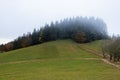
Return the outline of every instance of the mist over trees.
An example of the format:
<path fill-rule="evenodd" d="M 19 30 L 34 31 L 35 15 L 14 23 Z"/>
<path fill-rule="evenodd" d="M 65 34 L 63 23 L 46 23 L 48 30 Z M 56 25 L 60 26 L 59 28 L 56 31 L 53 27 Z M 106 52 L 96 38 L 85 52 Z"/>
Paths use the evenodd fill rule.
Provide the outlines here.
<path fill-rule="evenodd" d="M 52 41 L 60 39 L 71 39 L 79 43 L 84 43 L 93 41 L 102 39 L 106 39 L 108 37 L 107 32 L 107 28 L 105 23 L 102 19 L 91 17 L 90 18 L 86 17 L 74 17 L 72 18 L 67 18 L 63 20 L 54 22 L 51 22 L 51 24 L 47 24 L 43 27 L 40 27 L 40 29 L 34 29 L 32 33 L 28 33 L 23 35 L 24 36 L 19 37 L 13 41 L 8 43 L 4 45 L 0 45 L 0 50 L 1 52 L 13 50 L 26 47 L 29 46 L 38 44 L 50 41 Z"/>

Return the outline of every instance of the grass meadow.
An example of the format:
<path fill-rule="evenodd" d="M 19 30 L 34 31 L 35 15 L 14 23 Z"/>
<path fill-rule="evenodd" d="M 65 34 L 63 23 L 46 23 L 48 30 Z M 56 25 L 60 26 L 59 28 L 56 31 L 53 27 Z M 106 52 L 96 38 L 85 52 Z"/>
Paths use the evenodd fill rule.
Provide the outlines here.
<path fill-rule="evenodd" d="M 97 56 L 82 49 L 79 47 L 89 48 L 87 47 L 97 50 L 95 51 L 99 51 L 101 49 L 98 46 L 99 45 L 101 41 L 97 41 L 92 43 L 87 44 L 83 44 L 81 45 L 76 43 L 71 40 L 57 40 L 59 41 L 54 41 L 45 43 L 38 45 L 30 47 L 12 51 L 0 54 L 0 80 L 120 80 L 120 70 L 117 68 L 111 65 L 107 64 L 102 61 L 101 62 L 101 57 Z M 95 46 L 97 45 L 97 49 Z M 95 59 L 90 59 L 93 58 Z"/>

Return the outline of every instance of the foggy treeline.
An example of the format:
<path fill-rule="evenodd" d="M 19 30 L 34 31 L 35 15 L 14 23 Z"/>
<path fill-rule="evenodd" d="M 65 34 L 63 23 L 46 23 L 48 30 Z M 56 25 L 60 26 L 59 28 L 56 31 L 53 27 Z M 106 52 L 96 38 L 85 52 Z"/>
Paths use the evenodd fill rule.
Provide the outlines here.
<path fill-rule="evenodd" d="M 51 24 L 47 24 L 43 27 L 40 27 L 40 29 L 33 29 L 35 30 L 31 33 L 24 34 L 23 36 L 19 37 L 13 41 L 9 42 L 10 43 L 0 45 L 0 50 L 1 52 L 13 50 L 26 47 L 29 46 L 39 44 L 50 41 L 52 41 L 60 39 L 71 39 L 79 43 L 84 43 L 93 41 L 102 39 L 106 39 L 108 37 L 107 32 L 107 28 L 105 23 L 102 19 L 91 17 L 87 18 L 89 17 L 74 17 L 72 18 L 66 18 L 66 19 L 54 22 L 51 22 Z"/>

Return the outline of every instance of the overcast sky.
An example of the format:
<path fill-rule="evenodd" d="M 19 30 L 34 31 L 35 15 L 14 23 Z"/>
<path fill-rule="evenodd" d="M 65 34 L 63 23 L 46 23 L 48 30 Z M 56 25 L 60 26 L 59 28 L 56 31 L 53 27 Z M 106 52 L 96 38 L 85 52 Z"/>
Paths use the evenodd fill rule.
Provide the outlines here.
<path fill-rule="evenodd" d="M 47 23 L 49 23 L 52 21 L 54 21 L 66 18 L 66 17 L 81 16 L 93 16 L 101 18 L 106 22 L 108 29 L 109 34 L 120 34 L 120 0 L 0 0 L 0 44 L 3 43 L 5 43 L 18 37 L 19 35 L 20 37 L 23 33 L 32 32 L 34 28 L 38 28 L 37 29 Z"/>

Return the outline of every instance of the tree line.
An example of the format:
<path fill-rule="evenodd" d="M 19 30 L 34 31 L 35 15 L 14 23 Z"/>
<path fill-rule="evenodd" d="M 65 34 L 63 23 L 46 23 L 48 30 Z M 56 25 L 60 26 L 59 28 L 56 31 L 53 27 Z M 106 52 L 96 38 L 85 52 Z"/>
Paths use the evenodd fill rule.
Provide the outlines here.
<path fill-rule="evenodd" d="M 103 41 L 102 44 L 102 50 L 104 58 L 109 58 L 110 61 L 116 62 L 120 61 L 120 37 L 119 36 L 117 37 L 113 36 L 113 37 Z"/>
<path fill-rule="evenodd" d="M 23 34 L 25 35 L 19 37 L 13 41 L 9 42 L 10 43 L 0 45 L 0 50 L 1 52 L 13 50 L 26 47 L 34 45 L 39 44 L 50 41 L 52 41 L 60 39 L 71 39 L 79 43 L 84 43 L 93 41 L 102 39 L 106 39 L 108 37 L 107 32 L 107 28 L 105 23 L 102 19 L 91 17 L 87 18 L 89 17 L 74 17 L 72 18 L 67 18 L 59 21 L 53 22 L 52 22 L 49 24 L 47 24 L 39 29 L 34 29 L 32 33 Z"/>

